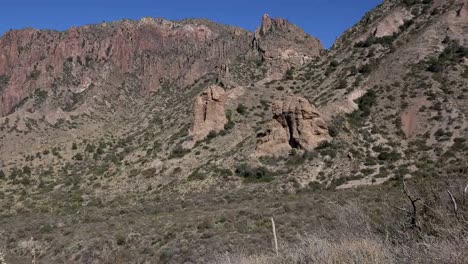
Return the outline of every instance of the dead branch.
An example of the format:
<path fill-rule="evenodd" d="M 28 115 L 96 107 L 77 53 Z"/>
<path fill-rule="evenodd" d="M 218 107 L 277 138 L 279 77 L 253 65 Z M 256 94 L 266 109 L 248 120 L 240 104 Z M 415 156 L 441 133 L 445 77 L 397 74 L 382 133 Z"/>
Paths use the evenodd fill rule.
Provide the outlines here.
<path fill-rule="evenodd" d="M 463 205 L 465 205 L 466 197 L 466 195 L 468 191 L 468 183 L 464 189 L 463 194 Z"/>
<path fill-rule="evenodd" d="M 454 197 L 450 191 L 451 190 L 447 190 L 448 193 L 452 201 L 453 206 L 453 210 L 456 217 L 458 220 L 458 207 L 456 201 Z"/>
<path fill-rule="evenodd" d="M 403 188 L 405 193 L 411 204 L 412 208 L 412 212 L 410 213 L 411 217 L 411 224 L 413 227 L 417 227 L 417 209 L 416 202 L 420 200 L 420 198 L 413 198 L 409 192 L 409 191 L 405 182 L 403 180 Z"/>

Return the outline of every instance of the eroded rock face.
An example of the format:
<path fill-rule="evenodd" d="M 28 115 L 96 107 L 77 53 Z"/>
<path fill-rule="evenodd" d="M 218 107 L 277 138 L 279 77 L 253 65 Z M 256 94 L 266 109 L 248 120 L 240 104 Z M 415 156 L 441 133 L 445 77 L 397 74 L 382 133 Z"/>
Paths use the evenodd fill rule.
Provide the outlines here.
<path fill-rule="evenodd" d="M 143 94 L 156 91 L 167 82 L 181 87 L 192 84 L 195 80 L 208 73 L 216 72 L 217 67 L 251 51 L 250 41 L 253 37 L 253 33 L 238 28 L 221 25 L 205 20 L 187 20 L 176 22 L 160 19 L 146 18 L 139 21 L 131 21 L 127 20 L 90 26 L 76 27 L 64 32 L 29 29 L 7 32 L 0 40 L 0 76 L 7 76 L 9 80 L 8 84 L 3 86 L 0 93 L 0 117 L 6 115 L 22 100 L 38 87 L 49 89 L 54 86 L 61 90 L 85 85 L 79 80 L 87 80 L 95 86 L 101 85 L 119 87 L 125 79 L 135 75 L 140 85 L 137 92 Z"/>
<path fill-rule="evenodd" d="M 410 12 L 405 9 L 399 9 L 394 11 L 384 18 L 375 28 L 373 34 L 374 37 L 379 38 L 387 36 L 390 36 L 399 31 L 400 26 L 404 25 L 405 22 L 412 19 L 413 17 Z"/>
<path fill-rule="evenodd" d="M 263 61 L 271 66 L 271 73 L 280 72 L 282 73 L 289 68 L 299 66 L 311 61 L 315 57 L 319 55 L 324 50 L 322 42 L 306 33 L 300 28 L 283 18 L 271 18 L 267 13 L 263 17 L 261 26 L 256 32 L 252 44 L 254 49 L 260 53 Z"/>
<path fill-rule="evenodd" d="M 196 97 L 193 107 L 193 120 L 190 132 L 195 142 L 203 139 L 212 131 L 217 132 L 223 131 L 225 125 L 228 121 L 225 112 L 225 104 L 227 95 L 224 89 L 216 85 L 214 85 L 209 87 Z"/>
<path fill-rule="evenodd" d="M 156 92 L 162 87 L 170 85 L 181 87 L 187 86 L 206 74 L 219 72 L 221 79 L 229 75 L 229 63 L 241 58 L 260 60 L 268 60 L 273 72 L 284 72 L 292 65 L 303 64 L 312 57 L 317 56 L 323 48 L 319 40 L 312 37 L 296 26 L 283 19 L 272 19 L 266 15 L 263 19 L 262 27 L 255 33 L 234 27 L 217 24 L 208 20 L 196 19 L 173 21 L 162 19 L 145 18 L 138 21 L 125 20 L 82 27 L 74 27 L 64 32 L 30 29 L 10 31 L 0 38 L 0 117 L 7 115 L 24 99 L 39 87 L 50 91 L 54 86 L 55 92 L 78 87 L 105 87 L 107 91 L 112 87 L 120 87 L 124 83 L 136 83 L 137 92 L 144 95 L 150 92 Z"/>
<path fill-rule="evenodd" d="M 317 147 L 321 142 L 331 140 L 328 132 L 328 128 L 325 122 L 321 117 L 317 109 L 305 98 L 297 96 L 291 96 L 282 101 L 275 101 L 273 104 L 273 120 L 268 123 L 264 132 L 257 134 L 258 138 L 256 152 L 256 156 L 273 155 L 283 155 L 293 148 L 310 151 Z"/>

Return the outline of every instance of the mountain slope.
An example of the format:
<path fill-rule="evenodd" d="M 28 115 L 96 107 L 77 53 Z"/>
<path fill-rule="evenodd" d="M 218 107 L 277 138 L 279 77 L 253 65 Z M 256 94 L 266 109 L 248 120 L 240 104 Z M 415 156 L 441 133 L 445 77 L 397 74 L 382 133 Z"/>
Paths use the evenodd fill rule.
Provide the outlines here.
<path fill-rule="evenodd" d="M 302 235 L 318 234 L 330 243 L 343 240 L 338 234 L 361 239 L 363 234 L 372 234 L 378 245 L 393 245 L 385 254 L 388 262 L 427 263 L 430 256 L 444 256 L 443 262 L 458 262 L 451 249 L 466 248 L 465 229 L 457 219 L 464 216 L 464 204 L 454 217 L 447 190 L 460 202 L 466 179 L 468 148 L 467 104 L 468 82 L 468 3 L 464 1 L 390 1 L 385 1 L 344 34 L 330 50 L 324 50 L 320 42 L 286 20 L 263 16 L 262 25 L 255 33 L 202 20 L 169 21 L 158 19 L 118 22 L 73 29 L 63 32 L 27 30 L 10 32 L 0 39 L 1 110 L 0 129 L 0 179 L 2 228 L 0 246 L 13 263 L 30 263 L 31 251 L 46 263 L 207 263 L 220 254 L 243 251 L 249 254 L 268 251 L 270 247 L 270 216 L 276 217 L 281 243 L 298 242 Z M 414 216 L 406 208 L 406 193 L 421 198 Z M 428 245 L 428 255 L 410 254 L 419 250 L 419 244 Z"/>

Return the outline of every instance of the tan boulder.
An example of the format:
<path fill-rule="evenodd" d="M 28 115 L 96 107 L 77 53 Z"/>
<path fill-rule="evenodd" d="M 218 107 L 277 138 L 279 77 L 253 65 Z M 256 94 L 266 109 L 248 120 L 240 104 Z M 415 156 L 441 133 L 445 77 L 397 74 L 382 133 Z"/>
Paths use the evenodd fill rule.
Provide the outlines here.
<path fill-rule="evenodd" d="M 257 143 L 256 154 L 260 156 L 271 156 L 285 154 L 289 152 L 292 149 L 289 143 L 289 136 L 287 130 L 283 127 L 281 123 L 276 120 L 272 120 L 266 124 L 264 131 L 258 134 L 257 137 L 258 138 Z"/>
<path fill-rule="evenodd" d="M 218 132 L 222 131 L 225 125 L 228 121 L 225 112 L 225 103 L 227 95 L 224 89 L 216 85 L 212 85 L 206 89 L 196 97 L 193 107 L 193 122 L 190 131 L 194 141 L 198 141 L 204 139 L 211 131 Z"/>
<path fill-rule="evenodd" d="M 305 98 L 297 96 L 289 96 L 283 101 L 275 101 L 272 108 L 273 112 L 273 120 L 268 123 L 264 132 L 258 134 L 258 138 L 256 152 L 256 156 L 273 155 L 283 155 L 293 148 L 301 149 L 310 151 L 317 147 L 321 142 L 331 140 L 328 132 L 328 128 L 325 122 L 321 117 L 317 109 Z"/>

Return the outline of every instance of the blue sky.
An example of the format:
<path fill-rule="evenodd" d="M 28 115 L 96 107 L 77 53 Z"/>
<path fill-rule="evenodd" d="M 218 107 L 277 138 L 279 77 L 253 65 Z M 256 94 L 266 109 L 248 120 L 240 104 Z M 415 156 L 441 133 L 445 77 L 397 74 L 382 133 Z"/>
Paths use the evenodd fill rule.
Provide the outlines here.
<path fill-rule="evenodd" d="M 19 29 L 27 27 L 64 30 L 72 26 L 100 23 L 104 21 L 112 21 L 125 18 L 134 19 L 139 19 L 143 17 L 162 17 L 173 20 L 188 18 L 207 18 L 218 22 L 242 27 L 251 30 L 259 26 L 262 14 L 267 13 L 274 17 L 283 17 L 303 28 L 309 33 L 321 39 L 326 47 L 330 47 L 336 39 L 348 28 L 358 22 L 364 14 L 382 2 L 382 0 L 243 0 L 171 0 L 167 1 L 159 0 L 40 0 L 0 0 L 0 35 L 11 29 Z"/>

